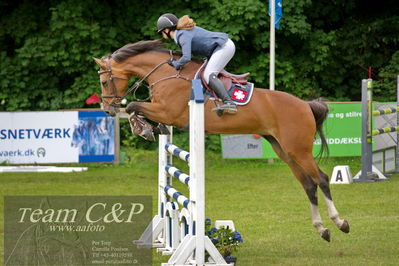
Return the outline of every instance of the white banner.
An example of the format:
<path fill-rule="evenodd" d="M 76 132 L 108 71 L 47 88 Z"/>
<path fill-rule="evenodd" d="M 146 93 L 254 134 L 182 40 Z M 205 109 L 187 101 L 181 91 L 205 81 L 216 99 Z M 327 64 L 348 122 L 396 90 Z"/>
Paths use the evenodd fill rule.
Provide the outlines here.
<path fill-rule="evenodd" d="M 111 118 L 101 111 L 66 111 L 62 112 L 0 112 L 0 163 L 5 161 L 11 164 L 23 164 L 93 162 L 114 161 L 114 127 L 113 118 Z"/>
<path fill-rule="evenodd" d="M 7 161 L 8 163 L 15 164 L 25 163 L 29 164 L 36 163 L 63 163 L 78 162 L 79 158 L 79 149 L 76 147 L 72 147 L 72 139 L 74 128 L 78 121 L 78 111 L 67 111 L 65 112 L 22 112 L 0 113 L 0 161 Z"/>

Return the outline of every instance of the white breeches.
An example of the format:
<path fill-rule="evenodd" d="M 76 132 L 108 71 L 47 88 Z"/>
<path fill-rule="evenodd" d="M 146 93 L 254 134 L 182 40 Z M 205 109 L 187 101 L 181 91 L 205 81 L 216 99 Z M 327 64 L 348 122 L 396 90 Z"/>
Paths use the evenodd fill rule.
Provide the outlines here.
<path fill-rule="evenodd" d="M 235 46 L 234 42 L 230 39 L 227 40 L 227 41 L 222 47 L 216 48 L 209 60 L 207 65 L 204 71 L 204 78 L 207 83 L 209 83 L 209 77 L 212 73 L 219 74 L 225 67 L 235 54 Z"/>

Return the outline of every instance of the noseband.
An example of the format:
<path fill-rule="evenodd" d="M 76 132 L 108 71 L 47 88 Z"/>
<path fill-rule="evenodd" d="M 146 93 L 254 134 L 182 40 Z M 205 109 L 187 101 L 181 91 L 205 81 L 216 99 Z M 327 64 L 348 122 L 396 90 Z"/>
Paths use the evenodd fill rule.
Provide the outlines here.
<path fill-rule="evenodd" d="M 101 98 L 111 98 L 112 100 L 109 106 L 119 107 L 122 101 L 129 93 L 134 92 L 135 95 L 136 90 L 140 87 L 145 80 L 159 68 L 163 65 L 167 63 L 171 59 L 173 59 L 173 53 L 174 52 L 170 51 L 170 59 L 160 63 L 157 65 L 142 78 L 137 81 L 127 90 L 123 96 L 118 96 L 116 87 L 113 79 L 130 80 L 127 78 L 120 77 L 113 75 L 111 65 L 109 59 L 111 57 L 104 58 L 103 61 L 105 62 L 107 69 L 105 70 L 99 70 L 98 73 L 100 75 L 107 73 L 109 73 L 109 82 L 111 85 L 112 90 L 112 94 L 108 95 L 101 94 Z M 180 70 L 178 70 L 177 74 L 171 76 L 165 77 L 149 85 L 149 89 L 150 95 L 145 99 L 138 101 L 145 101 L 151 98 L 151 88 L 156 84 L 162 81 L 174 78 L 178 78 L 186 80 L 191 82 L 191 79 L 184 77 L 180 75 Z"/>

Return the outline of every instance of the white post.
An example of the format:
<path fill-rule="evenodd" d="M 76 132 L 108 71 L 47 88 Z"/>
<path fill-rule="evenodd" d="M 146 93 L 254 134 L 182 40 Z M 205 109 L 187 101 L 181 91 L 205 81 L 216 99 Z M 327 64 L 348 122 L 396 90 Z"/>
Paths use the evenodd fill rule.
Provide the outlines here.
<path fill-rule="evenodd" d="M 163 223 L 163 229 L 162 234 L 158 236 L 158 240 L 164 245 L 158 250 L 161 251 L 166 247 L 166 227 L 167 223 L 165 215 L 167 202 L 170 201 L 165 194 L 164 189 L 167 185 L 172 185 L 172 177 L 165 173 L 165 166 L 172 163 L 172 158 L 174 157 L 165 150 L 165 145 L 172 142 L 173 136 L 173 127 L 169 126 L 167 127 L 171 135 L 159 135 L 159 139 L 158 152 L 159 155 L 158 160 L 158 215 Z"/>
<path fill-rule="evenodd" d="M 189 173 L 192 184 L 194 184 L 193 189 L 190 188 L 190 196 L 193 206 L 193 219 L 195 223 L 195 232 L 196 246 L 195 257 L 196 265 L 205 265 L 205 223 L 204 225 L 205 217 L 205 163 L 204 156 L 205 158 L 204 149 L 204 104 L 198 104 L 198 100 L 193 97 L 190 101 L 190 175 Z"/>
<path fill-rule="evenodd" d="M 165 145 L 171 142 L 173 135 L 173 127 L 169 126 L 168 125 L 168 129 L 171 135 L 159 135 L 159 148 L 158 154 L 159 152 L 158 173 L 158 214 L 164 219 L 164 214 L 167 201 L 167 197 L 165 195 L 164 188 L 168 185 L 172 185 L 172 181 L 170 176 L 165 173 L 165 166 L 172 163 L 172 155 L 165 151 Z"/>
<path fill-rule="evenodd" d="M 275 3 L 276 5 L 275 0 L 269 0 L 270 2 L 270 9 L 271 7 L 270 14 L 270 52 L 269 81 L 269 89 L 271 90 L 275 90 Z"/>

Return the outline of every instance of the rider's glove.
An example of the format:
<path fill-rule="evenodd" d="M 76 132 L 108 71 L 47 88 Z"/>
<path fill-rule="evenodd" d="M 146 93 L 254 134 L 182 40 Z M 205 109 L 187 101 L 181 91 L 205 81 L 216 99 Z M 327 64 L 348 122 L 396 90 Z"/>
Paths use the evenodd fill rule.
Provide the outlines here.
<path fill-rule="evenodd" d="M 180 70 L 181 68 L 181 66 L 177 64 L 177 61 L 171 58 L 169 59 L 167 60 L 169 61 L 167 61 L 169 65 L 173 67 L 177 70 Z"/>

